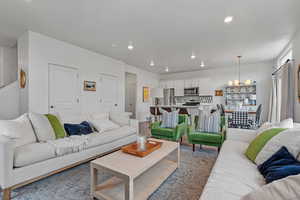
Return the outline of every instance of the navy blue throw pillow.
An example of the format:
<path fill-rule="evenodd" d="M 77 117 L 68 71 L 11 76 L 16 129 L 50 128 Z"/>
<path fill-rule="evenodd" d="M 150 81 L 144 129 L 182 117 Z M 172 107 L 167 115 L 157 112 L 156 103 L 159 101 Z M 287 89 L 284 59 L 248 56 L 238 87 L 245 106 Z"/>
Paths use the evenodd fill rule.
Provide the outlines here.
<path fill-rule="evenodd" d="M 64 124 L 64 127 L 66 131 L 69 136 L 76 135 L 86 135 L 92 133 L 93 131 L 88 122 L 85 121 L 79 124 L 70 124 L 68 123 Z"/>
<path fill-rule="evenodd" d="M 300 162 L 295 159 L 293 155 L 289 152 L 287 148 L 283 146 L 283 147 L 274 154 L 266 161 L 257 167 L 260 172 L 264 177 L 266 181 L 266 183 L 270 183 L 276 180 L 284 178 L 289 176 L 294 175 L 300 174 Z"/>

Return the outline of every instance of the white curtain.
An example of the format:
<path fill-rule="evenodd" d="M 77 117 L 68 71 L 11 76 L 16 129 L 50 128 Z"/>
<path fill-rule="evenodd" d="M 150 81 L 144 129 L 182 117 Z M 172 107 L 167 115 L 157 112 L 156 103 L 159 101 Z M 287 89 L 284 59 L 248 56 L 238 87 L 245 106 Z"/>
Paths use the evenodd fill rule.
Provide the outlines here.
<path fill-rule="evenodd" d="M 269 121 L 273 123 L 275 122 L 279 122 L 282 120 L 289 118 L 294 118 L 294 106 L 295 92 L 295 88 L 293 70 L 293 63 L 291 62 L 292 63 L 288 63 L 275 73 L 272 78 L 273 83 L 273 87 L 271 93 L 270 105 L 269 114 Z"/>

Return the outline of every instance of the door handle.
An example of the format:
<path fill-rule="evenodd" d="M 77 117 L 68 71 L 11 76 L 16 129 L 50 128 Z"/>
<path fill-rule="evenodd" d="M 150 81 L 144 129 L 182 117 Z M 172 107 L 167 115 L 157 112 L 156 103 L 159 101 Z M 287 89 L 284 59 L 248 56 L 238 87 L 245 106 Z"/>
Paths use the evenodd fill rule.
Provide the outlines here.
<path fill-rule="evenodd" d="M 55 107 L 52 105 L 49 107 L 52 109 Z"/>
<path fill-rule="evenodd" d="M 113 105 L 117 107 L 118 105 L 119 104 L 115 104 Z"/>

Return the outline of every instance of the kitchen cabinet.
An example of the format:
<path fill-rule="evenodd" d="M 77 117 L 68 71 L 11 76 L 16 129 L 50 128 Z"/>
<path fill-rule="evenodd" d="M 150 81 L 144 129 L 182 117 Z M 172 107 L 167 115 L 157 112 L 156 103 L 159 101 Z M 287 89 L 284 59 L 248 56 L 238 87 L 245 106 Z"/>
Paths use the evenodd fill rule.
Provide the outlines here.
<path fill-rule="evenodd" d="M 197 79 L 192 79 L 191 82 L 191 87 L 199 87 L 199 80 Z"/>
<path fill-rule="evenodd" d="M 167 81 L 160 81 L 159 87 L 164 89 L 167 88 Z"/>
<path fill-rule="evenodd" d="M 167 88 L 175 88 L 174 85 L 174 81 L 173 80 L 171 81 L 167 81 Z"/>
<path fill-rule="evenodd" d="M 161 83 L 159 84 L 160 88 L 167 89 L 171 88 L 175 88 L 174 83 L 174 81 L 164 80 L 159 82 Z"/>
<path fill-rule="evenodd" d="M 188 79 L 190 80 L 184 80 L 184 88 L 191 88 L 192 86 L 192 80 Z"/>
<path fill-rule="evenodd" d="M 175 92 L 175 96 L 184 96 L 184 89 L 185 85 L 184 84 L 184 80 L 176 80 L 174 83 Z"/>

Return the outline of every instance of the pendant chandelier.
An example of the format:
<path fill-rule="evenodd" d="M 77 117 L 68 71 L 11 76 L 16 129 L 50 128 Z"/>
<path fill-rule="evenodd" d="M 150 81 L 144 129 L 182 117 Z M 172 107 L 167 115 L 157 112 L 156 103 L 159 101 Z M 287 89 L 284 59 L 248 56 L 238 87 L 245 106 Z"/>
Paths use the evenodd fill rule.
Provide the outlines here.
<path fill-rule="evenodd" d="M 241 70 L 240 72 L 241 68 L 240 70 L 241 64 L 241 60 L 242 56 L 237 56 L 238 62 L 238 79 L 231 81 L 233 80 L 228 81 L 228 85 L 231 86 L 238 86 L 245 85 L 249 85 L 253 82 L 250 80 L 246 80 L 244 84 L 241 81 Z"/>

